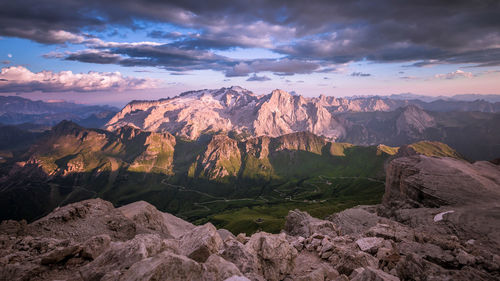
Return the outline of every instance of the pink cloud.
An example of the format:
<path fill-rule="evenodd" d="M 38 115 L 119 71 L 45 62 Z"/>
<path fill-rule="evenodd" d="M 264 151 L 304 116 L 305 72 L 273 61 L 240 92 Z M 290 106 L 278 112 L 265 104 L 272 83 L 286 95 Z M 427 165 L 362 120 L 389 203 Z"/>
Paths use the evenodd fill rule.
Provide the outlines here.
<path fill-rule="evenodd" d="M 475 76 L 470 72 L 465 72 L 461 70 L 457 70 L 455 71 L 450 73 L 442 74 L 437 74 L 433 77 L 440 79 L 448 79 L 465 78 L 472 78 Z"/>
<path fill-rule="evenodd" d="M 147 89 L 156 88 L 160 85 L 159 80 L 143 78 L 127 77 L 118 72 L 100 72 L 74 73 L 70 71 L 53 72 L 51 71 L 43 71 L 35 73 L 22 66 L 13 66 L 0 69 L 0 92 L 32 92 L 36 91 L 49 92 L 58 92 L 71 91 L 84 92 L 108 90 L 114 91 L 118 91 L 138 89 Z"/>

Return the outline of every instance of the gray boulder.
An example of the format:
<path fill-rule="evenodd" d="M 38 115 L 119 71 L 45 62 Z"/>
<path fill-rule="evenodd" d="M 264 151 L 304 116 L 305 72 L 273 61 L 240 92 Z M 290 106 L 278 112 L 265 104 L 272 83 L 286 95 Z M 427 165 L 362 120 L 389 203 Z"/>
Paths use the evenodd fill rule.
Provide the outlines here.
<path fill-rule="evenodd" d="M 370 267 L 366 267 L 359 273 L 354 276 L 355 277 L 350 280 L 353 281 L 399 281 L 400 279 L 396 276 L 394 276 L 376 268 Z"/>
<path fill-rule="evenodd" d="M 192 231 L 185 234 L 180 238 L 180 249 L 182 254 L 196 261 L 201 262 L 205 262 L 211 254 L 217 253 L 222 246 L 223 242 L 215 227 L 210 223 L 201 226 L 195 227 Z"/>
<path fill-rule="evenodd" d="M 120 281 L 142 281 L 165 280 L 179 281 L 184 280 L 207 280 L 203 278 L 203 266 L 193 260 L 181 255 L 177 255 L 169 252 L 163 252 L 155 256 L 144 259 L 134 264 L 121 276 Z"/>
<path fill-rule="evenodd" d="M 284 233 L 279 234 L 271 234 L 263 232 L 258 232 L 252 236 L 245 246 L 248 251 L 256 254 L 259 263 L 259 267 L 263 277 L 267 280 L 282 280 L 285 276 L 293 271 L 294 261 L 297 255 L 297 250 L 288 242 Z"/>
<path fill-rule="evenodd" d="M 338 230 L 336 226 L 331 222 L 311 217 L 307 212 L 303 212 L 297 209 L 289 211 L 289 212 L 286 218 L 284 230 L 290 235 L 295 236 L 309 237 L 311 235 L 315 233 L 326 235 L 333 237 L 338 234 Z"/>
<path fill-rule="evenodd" d="M 138 226 L 138 231 L 146 233 L 156 233 L 165 238 L 177 238 L 190 231 L 195 227 L 194 225 L 170 214 L 161 212 L 152 205 L 144 201 L 139 201 L 117 208 L 124 216 L 132 220 Z"/>
<path fill-rule="evenodd" d="M 94 236 L 83 243 L 81 253 L 82 257 L 90 259 L 95 259 L 109 247 L 111 242 L 111 237 L 110 239 L 109 235 L 104 234 L 102 235 Z"/>
<path fill-rule="evenodd" d="M 127 218 L 109 202 L 101 199 L 91 199 L 67 205 L 56 209 L 48 215 L 30 224 L 27 229 L 27 234 L 34 236 L 39 236 L 63 239 L 70 239 L 77 242 L 83 242 L 96 235 L 107 234 L 114 240 L 125 241 L 133 238 L 136 234 L 136 226 L 133 221 Z"/>
<path fill-rule="evenodd" d="M 105 275 L 110 272 L 123 272 L 135 263 L 150 257 L 152 257 L 163 251 L 163 245 L 162 240 L 159 235 L 153 234 L 139 234 L 134 238 L 125 242 L 113 242 L 107 251 L 98 256 L 95 260 L 81 268 L 80 273 L 83 280 L 100 280 Z"/>

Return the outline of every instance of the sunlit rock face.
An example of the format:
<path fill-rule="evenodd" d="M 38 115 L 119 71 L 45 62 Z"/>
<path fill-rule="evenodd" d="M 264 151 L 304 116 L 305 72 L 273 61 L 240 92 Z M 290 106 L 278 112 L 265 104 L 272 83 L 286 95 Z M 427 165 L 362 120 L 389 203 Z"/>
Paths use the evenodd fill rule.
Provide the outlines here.
<path fill-rule="evenodd" d="M 126 125 L 150 131 L 166 131 L 190 139 L 197 139 L 202 133 L 229 131 L 256 136 L 264 135 L 274 137 L 289 133 L 305 131 L 324 136 L 332 140 L 337 139 L 345 134 L 345 129 L 333 113 L 351 112 L 391 111 L 406 103 L 403 101 L 395 101 L 376 97 L 360 99 L 345 99 L 321 96 L 316 98 L 306 98 L 299 95 L 292 95 L 282 90 L 275 90 L 266 95 L 257 95 L 240 87 L 234 86 L 215 90 L 204 90 L 187 92 L 173 98 L 154 101 L 133 101 L 126 106 L 107 123 L 106 128 L 110 130 L 115 130 Z"/>

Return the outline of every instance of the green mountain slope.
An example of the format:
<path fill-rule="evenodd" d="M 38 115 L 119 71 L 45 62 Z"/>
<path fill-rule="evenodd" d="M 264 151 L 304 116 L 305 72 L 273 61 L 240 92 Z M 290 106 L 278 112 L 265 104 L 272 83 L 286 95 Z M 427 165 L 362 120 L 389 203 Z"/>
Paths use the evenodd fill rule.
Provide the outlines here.
<path fill-rule="evenodd" d="M 384 162 L 395 154 L 399 148 L 383 146 L 356 146 L 345 143 L 331 143 L 322 138 L 306 132 L 295 133 L 275 138 L 259 137 L 240 142 L 224 134 L 206 135 L 195 141 L 182 140 L 167 133 L 146 132 L 130 127 L 125 127 L 113 132 L 83 128 L 71 122 L 62 122 L 51 130 L 24 155 L 1 164 L 4 175 L 0 176 L 0 219 L 12 218 L 33 220 L 58 206 L 88 198 L 99 197 L 120 205 L 144 199 L 160 209 L 198 223 L 209 221 L 235 232 L 253 232 L 257 230 L 276 231 L 281 229 L 284 217 L 289 209 L 299 208 L 319 217 L 359 204 L 372 204 L 380 201 L 384 188 Z M 414 143 L 412 147 L 417 153 L 461 157 L 445 144 L 435 143 Z"/>

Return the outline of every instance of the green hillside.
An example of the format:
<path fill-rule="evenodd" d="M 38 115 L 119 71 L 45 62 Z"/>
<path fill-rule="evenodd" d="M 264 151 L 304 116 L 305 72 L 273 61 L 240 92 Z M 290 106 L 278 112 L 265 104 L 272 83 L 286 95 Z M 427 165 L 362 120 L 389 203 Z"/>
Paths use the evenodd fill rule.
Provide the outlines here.
<path fill-rule="evenodd" d="M 360 204 L 372 204 L 380 202 L 384 189 L 384 162 L 398 152 L 398 148 L 385 146 L 356 146 L 346 143 L 333 143 L 310 133 L 295 133 L 275 138 L 261 137 L 241 141 L 222 134 L 201 137 L 198 141 L 183 140 L 166 133 L 145 132 L 127 126 L 115 132 L 82 128 L 70 122 L 63 122 L 47 134 L 19 159 L 11 159 L 1 164 L 1 171 L 10 171 L 1 183 L 0 204 L 2 219 L 12 218 L 34 220 L 58 206 L 93 197 L 102 197 L 118 206 L 139 200 L 146 200 L 160 209 L 196 223 L 210 221 L 219 227 L 224 227 L 235 233 L 243 232 L 250 233 L 260 230 L 275 232 L 281 229 L 287 210 L 299 208 L 319 217 Z M 421 142 L 410 145 L 417 153 L 429 155 L 461 157 L 445 144 L 433 142 Z"/>
<path fill-rule="evenodd" d="M 432 141 L 420 141 L 407 146 L 415 150 L 419 154 L 430 156 L 448 157 L 459 158 L 463 157 L 453 149 L 446 144 L 440 142 Z"/>

